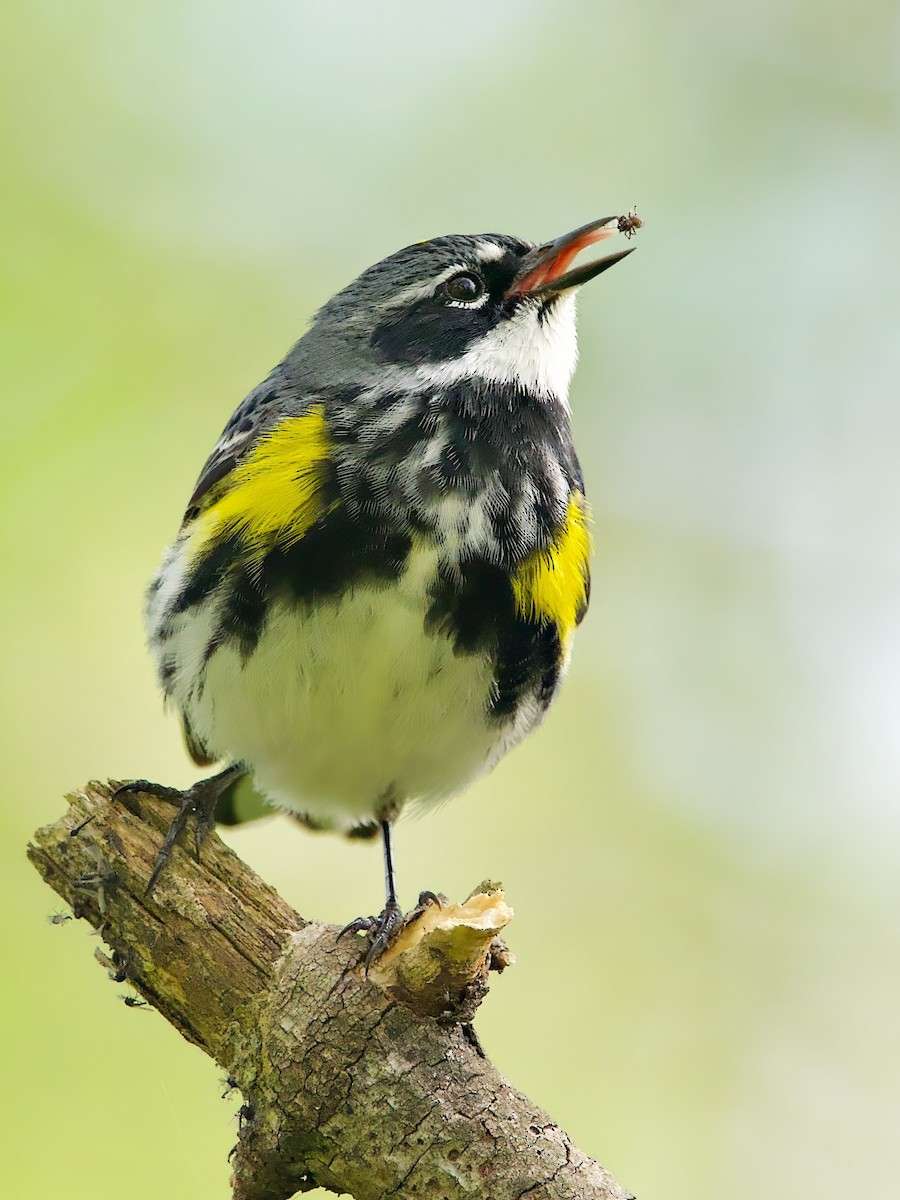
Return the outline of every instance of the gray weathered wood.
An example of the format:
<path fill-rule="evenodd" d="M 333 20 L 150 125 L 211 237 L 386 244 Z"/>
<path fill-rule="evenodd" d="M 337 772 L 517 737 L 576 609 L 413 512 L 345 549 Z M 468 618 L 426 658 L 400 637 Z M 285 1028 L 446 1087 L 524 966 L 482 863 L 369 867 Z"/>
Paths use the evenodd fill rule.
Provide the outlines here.
<path fill-rule="evenodd" d="M 483 994 L 489 965 L 503 965 L 505 948 L 477 913 L 470 921 L 456 905 L 423 916 L 427 929 L 409 952 L 366 977 L 360 966 L 361 946 L 353 939 L 336 940 L 337 928 L 303 919 L 213 834 L 204 844 L 200 863 L 179 846 L 150 897 L 145 885 L 173 809 L 145 794 L 116 802 L 108 785 L 93 782 L 71 795 L 66 816 L 37 832 L 28 855 L 45 880 L 83 917 L 100 930 L 111 951 L 105 962 L 233 1077 L 246 1099 L 233 1173 L 234 1200 L 282 1200 L 318 1185 L 366 1200 L 390 1196 L 442 1200 L 481 1196 L 495 1200 L 626 1200 L 626 1194 L 602 1167 L 575 1147 L 567 1134 L 482 1058 L 465 1024 Z M 458 924 L 469 959 L 464 982 L 458 974 L 463 955 L 451 948 Z M 477 901 L 501 924 L 491 894 Z"/>

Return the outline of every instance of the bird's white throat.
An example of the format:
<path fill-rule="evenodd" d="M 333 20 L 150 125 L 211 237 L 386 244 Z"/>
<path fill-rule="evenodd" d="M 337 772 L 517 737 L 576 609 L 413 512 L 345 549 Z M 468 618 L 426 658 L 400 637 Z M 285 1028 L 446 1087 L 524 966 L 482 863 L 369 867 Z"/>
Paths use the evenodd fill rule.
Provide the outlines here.
<path fill-rule="evenodd" d="M 577 362 L 577 338 L 575 314 L 575 292 L 560 297 L 542 312 L 537 302 L 522 303 L 514 314 L 491 329 L 457 358 L 439 363 L 423 363 L 416 368 L 417 379 L 425 386 L 440 386 L 479 377 L 498 385 L 516 387 L 533 394 L 552 397 L 568 408 L 568 390 Z"/>

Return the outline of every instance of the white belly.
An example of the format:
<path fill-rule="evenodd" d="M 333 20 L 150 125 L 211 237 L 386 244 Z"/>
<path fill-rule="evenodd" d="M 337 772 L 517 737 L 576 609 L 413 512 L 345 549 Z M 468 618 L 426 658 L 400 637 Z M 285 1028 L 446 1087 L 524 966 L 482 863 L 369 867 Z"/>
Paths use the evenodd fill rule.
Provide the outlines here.
<path fill-rule="evenodd" d="M 399 583 L 377 589 L 361 586 L 340 600 L 322 604 L 311 611 L 283 602 L 270 615 L 256 649 L 244 664 L 238 648 L 229 643 L 213 652 L 201 694 L 175 696 L 186 707 L 192 727 L 211 751 L 221 757 L 244 762 L 253 769 L 257 786 L 273 803 L 344 828 L 373 815 L 382 801 L 437 800 L 456 792 L 489 768 L 524 731 L 493 722 L 486 716 L 492 677 L 491 665 L 479 655 L 457 654 L 446 636 L 425 632 L 426 589 L 437 568 L 433 550 L 416 549 Z M 178 633 L 179 640 L 191 637 L 190 622 Z M 209 625 L 200 620 L 198 630 L 206 638 Z"/>

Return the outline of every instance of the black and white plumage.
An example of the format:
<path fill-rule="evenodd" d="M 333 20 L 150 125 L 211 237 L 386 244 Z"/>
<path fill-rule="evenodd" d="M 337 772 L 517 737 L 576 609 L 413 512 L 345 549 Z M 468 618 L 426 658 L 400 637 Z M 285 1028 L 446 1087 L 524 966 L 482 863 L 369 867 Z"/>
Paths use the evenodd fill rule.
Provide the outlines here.
<path fill-rule="evenodd" d="M 306 335 L 235 411 L 201 473 L 179 535 L 149 589 L 147 608 L 148 637 L 165 694 L 182 715 L 189 746 L 197 761 L 243 763 L 271 803 L 343 830 L 393 819 L 407 803 L 445 799 L 479 776 L 541 721 L 568 663 L 572 633 L 587 607 L 589 532 L 582 477 L 571 436 L 567 394 L 576 359 L 574 290 L 623 255 L 567 270 L 580 248 L 617 232 L 617 218 L 608 218 L 540 247 L 504 235 L 446 236 L 405 248 L 367 270 L 319 311 Z"/>

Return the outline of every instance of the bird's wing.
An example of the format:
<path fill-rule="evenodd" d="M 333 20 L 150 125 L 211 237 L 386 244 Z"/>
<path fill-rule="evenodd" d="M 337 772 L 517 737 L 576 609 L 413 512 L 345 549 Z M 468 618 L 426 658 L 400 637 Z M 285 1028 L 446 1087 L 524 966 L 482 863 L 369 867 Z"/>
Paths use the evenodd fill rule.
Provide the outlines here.
<path fill-rule="evenodd" d="M 269 377 L 252 390 L 232 414 L 200 474 L 185 513 L 185 522 L 193 520 L 215 494 L 216 485 L 230 473 L 263 432 L 274 425 L 282 417 L 292 412 L 299 414 L 303 409 L 296 392 L 280 370 L 276 368 Z"/>
<path fill-rule="evenodd" d="M 195 764 L 200 767 L 210 766 L 219 760 L 210 752 L 191 726 L 187 713 L 181 708 L 180 713 L 184 743 L 190 757 Z"/>
<path fill-rule="evenodd" d="M 215 504 L 227 488 L 226 482 L 235 470 L 259 444 L 261 438 L 286 418 L 302 417 L 309 412 L 314 400 L 303 398 L 286 378 L 279 367 L 271 375 L 253 390 L 235 410 L 201 471 L 183 519 L 183 530 L 203 512 Z M 210 751 L 192 726 L 186 711 L 180 712 L 184 742 L 191 759 L 199 766 L 208 766 L 217 761 L 217 756 Z"/>

